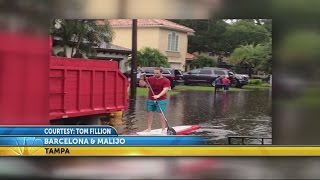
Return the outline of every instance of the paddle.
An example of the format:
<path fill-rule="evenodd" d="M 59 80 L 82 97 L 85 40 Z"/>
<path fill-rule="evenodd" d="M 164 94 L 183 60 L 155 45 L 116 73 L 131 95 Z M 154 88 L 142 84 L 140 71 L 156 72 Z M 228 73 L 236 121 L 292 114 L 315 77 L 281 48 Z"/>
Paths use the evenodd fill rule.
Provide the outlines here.
<path fill-rule="evenodd" d="M 162 109 L 157 100 L 155 100 L 155 101 L 159 108 L 163 117 L 164 117 L 167 127 L 167 135 L 176 135 L 176 131 L 171 127 L 170 126 L 167 119 L 164 114 Z M 150 84 L 147 78 L 145 77 L 147 84 L 151 91 L 153 95 L 154 97 L 155 95 L 155 94 L 151 86 L 150 85 Z"/>

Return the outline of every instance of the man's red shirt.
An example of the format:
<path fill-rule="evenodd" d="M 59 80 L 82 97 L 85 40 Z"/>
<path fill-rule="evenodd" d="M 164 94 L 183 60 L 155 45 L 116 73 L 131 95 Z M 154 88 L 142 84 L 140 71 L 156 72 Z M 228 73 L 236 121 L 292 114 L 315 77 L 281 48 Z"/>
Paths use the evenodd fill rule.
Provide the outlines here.
<path fill-rule="evenodd" d="M 154 76 L 152 77 L 147 78 L 150 85 L 155 94 L 156 95 L 160 94 L 164 88 L 169 88 L 170 86 L 170 80 L 165 77 L 158 79 Z M 148 95 L 148 99 L 152 100 L 156 100 L 153 97 L 153 95 L 150 89 L 149 90 Z M 167 99 L 167 95 L 165 94 L 159 98 L 157 99 L 159 100 L 163 100 Z"/>

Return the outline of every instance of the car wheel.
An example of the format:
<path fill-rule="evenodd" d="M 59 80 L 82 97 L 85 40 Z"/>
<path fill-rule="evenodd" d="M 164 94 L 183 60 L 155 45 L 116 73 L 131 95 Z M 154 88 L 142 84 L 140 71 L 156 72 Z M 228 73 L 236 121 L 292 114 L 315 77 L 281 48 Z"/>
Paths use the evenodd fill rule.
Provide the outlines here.
<path fill-rule="evenodd" d="M 230 85 L 230 86 L 234 88 L 238 86 L 238 84 L 239 84 L 241 83 L 237 80 L 233 80 Z"/>
<path fill-rule="evenodd" d="M 211 83 L 212 87 L 215 87 L 215 81 L 214 79 Z"/>
<path fill-rule="evenodd" d="M 243 87 L 242 86 L 240 82 L 241 81 L 235 80 L 234 85 L 234 87 L 239 88 Z"/>

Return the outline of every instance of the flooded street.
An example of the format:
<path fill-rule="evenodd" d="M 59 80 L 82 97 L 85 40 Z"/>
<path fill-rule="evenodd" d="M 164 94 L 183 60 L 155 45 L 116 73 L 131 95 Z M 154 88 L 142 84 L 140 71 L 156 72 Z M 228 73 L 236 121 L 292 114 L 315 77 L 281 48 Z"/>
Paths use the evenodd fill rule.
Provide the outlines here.
<path fill-rule="evenodd" d="M 272 105 L 271 90 L 263 90 L 259 91 L 221 92 L 217 92 L 216 97 L 215 97 L 213 92 L 199 91 L 181 91 L 179 94 L 169 97 L 166 116 L 169 121 L 171 126 L 200 124 L 203 127 L 194 133 L 196 135 L 204 135 L 210 137 L 210 144 L 227 144 L 227 136 L 256 136 L 271 137 L 272 129 L 272 120 L 271 116 L 272 112 Z M 145 106 L 146 97 L 137 97 L 136 101 L 130 103 L 129 110 L 124 113 L 123 125 L 119 133 L 129 133 L 139 131 L 146 129 L 146 104 Z M 155 118 L 153 125 L 153 129 L 161 128 L 157 115 Z"/>

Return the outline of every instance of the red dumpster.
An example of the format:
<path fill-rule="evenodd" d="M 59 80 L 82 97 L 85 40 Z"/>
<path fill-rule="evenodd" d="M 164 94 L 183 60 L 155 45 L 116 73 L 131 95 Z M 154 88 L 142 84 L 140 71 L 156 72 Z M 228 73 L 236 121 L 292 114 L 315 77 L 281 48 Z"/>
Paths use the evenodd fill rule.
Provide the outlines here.
<path fill-rule="evenodd" d="M 0 125 L 42 125 L 49 124 L 49 100 L 48 96 L 49 84 L 48 80 L 49 72 L 49 61 L 50 57 L 48 45 L 49 41 L 47 36 L 29 35 L 22 33 L 16 33 L 0 31 Z"/>
<path fill-rule="evenodd" d="M 128 97 L 127 90 L 128 83 L 126 78 L 118 69 L 117 62 L 109 61 L 50 57 L 51 45 L 47 36 L 33 36 L 29 35 L 4 32 L 0 32 L 0 125 L 47 125 L 52 120 L 64 118 L 103 114 L 110 113 L 126 109 L 128 105 L 127 102 Z"/>
<path fill-rule="evenodd" d="M 127 89 L 128 85 L 127 79 L 118 69 L 118 63 L 114 61 L 94 60 L 70 58 L 51 57 L 50 64 L 50 120 L 81 116 L 93 115 L 110 113 L 126 109 L 128 106 L 127 98 L 128 99 Z"/>

